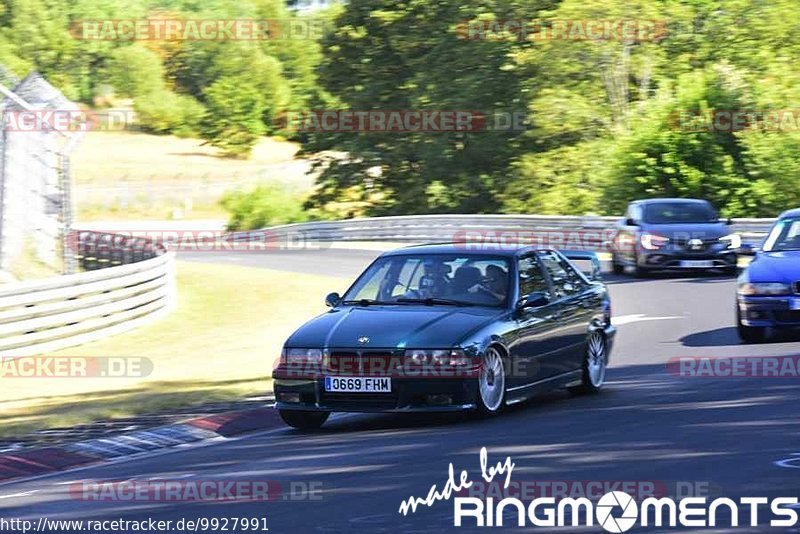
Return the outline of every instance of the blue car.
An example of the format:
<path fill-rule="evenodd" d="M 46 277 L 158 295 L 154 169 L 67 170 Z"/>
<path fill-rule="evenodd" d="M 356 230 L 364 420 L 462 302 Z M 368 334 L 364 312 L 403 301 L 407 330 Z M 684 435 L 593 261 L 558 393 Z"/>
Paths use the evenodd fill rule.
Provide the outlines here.
<path fill-rule="evenodd" d="M 800 327 L 800 209 L 794 209 L 781 214 L 771 229 L 760 250 L 756 254 L 753 260 L 738 278 L 737 289 L 737 319 L 739 336 L 744 341 L 750 343 L 765 341 L 769 328 L 778 329 Z"/>

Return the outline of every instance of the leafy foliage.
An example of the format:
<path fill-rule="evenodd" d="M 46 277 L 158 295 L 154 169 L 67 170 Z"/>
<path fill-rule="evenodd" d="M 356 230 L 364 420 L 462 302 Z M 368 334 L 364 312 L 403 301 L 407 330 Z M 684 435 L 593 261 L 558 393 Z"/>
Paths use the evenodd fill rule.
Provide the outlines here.
<path fill-rule="evenodd" d="M 295 193 L 277 184 L 261 185 L 250 191 L 235 191 L 226 194 L 221 201 L 223 208 L 230 213 L 228 225 L 228 230 L 243 230 L 258 229 L 280 224 L 302 222 L 308 219 L 308 214 L 302 209 L 302 199 Z"/>
<path fill-rule="evenodd" d="M 265 108 L 264 99 L 261 92 L 247 78 L 237 77 L 221 77 L 204 91 L 208 112 L 201 123 L 201 134 L 210 144 L 223 150 L 226 155 L 238 157 L 248 154 L 265 130 L 261 117 Z"/>
<path fill-rule="evenodd" d="M 526 132 L 472 132 L 464 134 L 317 134 L 308 139 L 306 150 L 335 149 L 347 153 L 349 158 L 325 166 L 311 205 L 322 206 L 358 189 L 371 214 L 395 213 L 508 211 L 520 213 L 617 214 L 634 198 L 661 196 L 695 196 L 710 199 L 728 215 L 768 216 L 800 202 L 800 169 L 796 159 L 800 126 L 791 131 L 766 131 L 757 127 L 734 131 L 683 128 L 676 116 L 720 110 L 796 110 L 799 101 L 800 75 L 792 66 L 800 57 L 800 43 L 791 0 L 760 2 L 721 0 L 715 2 L 579 0 L 520 2 L 483 1 L 467 3 L 441 0 L 432 4 L 408 0 L 387 5 L 376 0 L 353 0 L 335 20 L 335 30 L 322 41 L 325 60 L 320 69 L 322 87 L 349 109 L 478 109 L 491 113 L 521 110 L 527 112 Z M 581 21 L 627 19 L 658 21 L 666 25 L 666 34 L 654 39 L 517 39 L 515 35 L 481 40 L 458 40 L 453 29 L 461 20 L 500 20 L 513 18 Z M 367 171 L 376 168 L 382 169 L 377 179 Z"/>

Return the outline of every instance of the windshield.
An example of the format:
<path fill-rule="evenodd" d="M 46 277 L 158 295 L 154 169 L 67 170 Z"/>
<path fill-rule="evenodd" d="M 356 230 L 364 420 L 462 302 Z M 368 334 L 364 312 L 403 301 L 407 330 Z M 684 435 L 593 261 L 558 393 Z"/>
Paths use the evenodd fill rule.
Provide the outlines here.
<path fill-rule="evenodd" d="M 800 218 L 784 219 L 778 221 L 771 230 L 763 246 L 764 251 L 800 250 Z"/>
<path fill-rule="evenodd" d="M 362 302 L 367 303 L 408 304 L 421 303 L 429 305 L 475 305 L 499 307 L 505 305 L 508 298 L 510 283 L 508 259 L 500 257 L 465 255 L 424 254 L 416 255 L 389 256 L 376 260 L 343 297 L 345 303 Z"/>
<path fill-rule="evenodd" d="M 644 221 L 653 224 L 674 224 L 697 223 L 710 223 L 718 221 L 718 215 L 710 205 L 698 202 L 694 203 L 678 202 L 665 202 L 659 203 L 646 204 L 644 212 Z"/>

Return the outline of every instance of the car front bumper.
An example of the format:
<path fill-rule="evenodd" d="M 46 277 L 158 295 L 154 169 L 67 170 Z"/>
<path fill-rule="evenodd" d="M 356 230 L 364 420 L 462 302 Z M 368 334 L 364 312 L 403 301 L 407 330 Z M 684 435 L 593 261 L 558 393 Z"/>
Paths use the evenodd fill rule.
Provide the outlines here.
<path fill-rule="evenodd" d="M 639 267 L 656 270 L 731 269 L 736 268 L 738 259 L 736 251 L 730 249 L 724 244 L 709 245 L 705 250 L 694 251 L 675 245 L 670 245 L 657 250 L 648 250 L 640 247 L 637 256 Z M 707 266 L 699 266 L 693 265 L 689 262 L 712 262 Z"/>
<path fill-rule="evenodd" d="M 744 326 L 784 328 L 800 327 L 800 296 L 783 295 L 779 296 L 740 296 L 737 299 L 740 321 Z"/>
<path fill-rule="evenodd" d="M 313 378 L 275 378 L 274 389 L 276 400 L 276 408 L 286 410 L 328 411 L 333 412 L 370 412 L 393 413 L 428 412 L 452 412 L 474 410 L 477 405 L 477 378 L 464 378 L 458 379 L 442 378 L 438 379 L 428 378 L 424 379 L 392 378 L 391 393 L 333 393 L 324 391 L 324 376 Z"/>

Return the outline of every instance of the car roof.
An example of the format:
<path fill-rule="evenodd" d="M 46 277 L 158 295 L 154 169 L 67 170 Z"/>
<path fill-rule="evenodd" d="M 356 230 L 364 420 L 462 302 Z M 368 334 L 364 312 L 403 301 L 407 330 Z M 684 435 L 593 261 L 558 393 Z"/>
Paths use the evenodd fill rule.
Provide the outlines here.
<path fill-rule="evenodd" d="M 796 208 L 785 211 L 779 215 L 779 219 L 790 217 L 800 217 L 800 208 Z"/>
<path fill-rule="evenodd" d="M 685 198 L 653 198 L 649 199 L 642 199 L 633 201 L 633 203 L 643 204 L 656 203 L 666 202 L 675 203 L 683 203 L 687 204 L 692 203 L 704 203 L 708 204 L 709 202 L 703 199 Z"/>
<path fill-rule="evenodd" d="M 429 244 L 413 245 L 392 250 L 385 252 L 382 256 L 404 255 L 415 254 L 447 254 L 470 255 L 487 255 L 513 257 L 528 251 L 545 250 L 540 248 L 523 245 L 515 245 L 499 244 L 495 247 L 490 243 L 477 243 L 473 245 L 469 243 L 448 242 L 446 243 L 433 243 Z"/>

